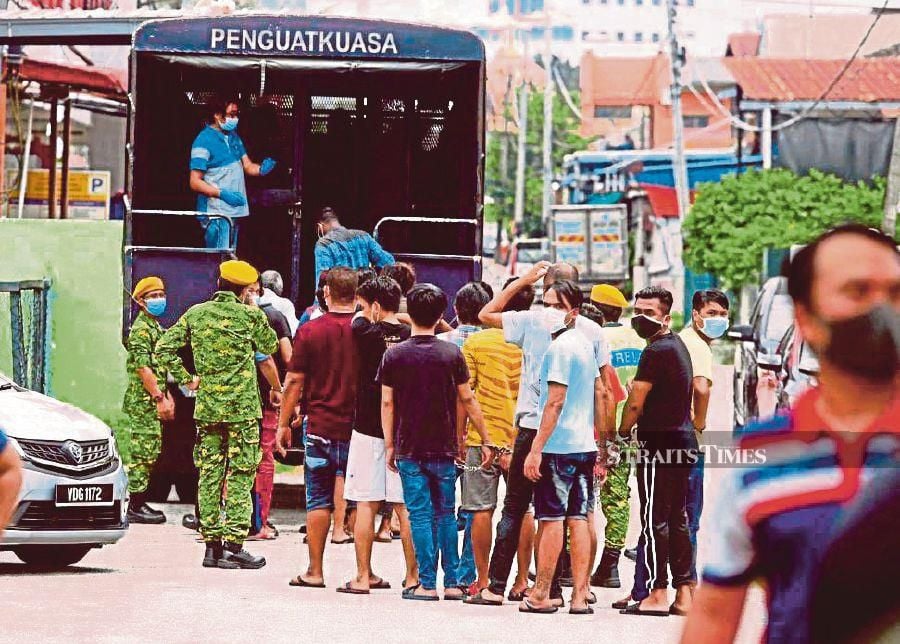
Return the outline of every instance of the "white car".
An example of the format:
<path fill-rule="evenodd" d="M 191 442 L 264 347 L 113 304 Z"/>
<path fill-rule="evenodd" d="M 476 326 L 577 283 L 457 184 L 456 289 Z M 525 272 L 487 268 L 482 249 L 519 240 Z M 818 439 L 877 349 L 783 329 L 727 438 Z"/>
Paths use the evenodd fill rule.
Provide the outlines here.
<path fill-rule="evenodd" d="M 91 549 L 115 543 L 125 535 L 128 525 L 126 516 L 128 502 L 127 477 L 110 428 L 98 419 L 73 406 L 20 387 L 0 373 L 0 427 L 6 432 L 23 463 L 23 482 L 17 506 L 0 540 L 0 550 L 13 551 L 23 562 L 44 568 L 60 568 L 80 561 Z"/>

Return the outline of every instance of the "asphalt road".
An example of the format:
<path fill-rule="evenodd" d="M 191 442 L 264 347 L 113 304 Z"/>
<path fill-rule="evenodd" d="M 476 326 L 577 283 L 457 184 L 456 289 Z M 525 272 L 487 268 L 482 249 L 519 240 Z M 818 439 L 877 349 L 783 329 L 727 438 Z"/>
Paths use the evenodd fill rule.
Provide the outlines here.
<path fill-rule="evenodd" d="M 236 571 L 201 568 L 203 545 L 179 523 L 186 506 L 164 506 L 169 523 L 158 526 L 135 525 L 119 544 L 90 552 L 81 563 L 62 572 L 47 574 L 32 573 L 10 553 L 0 553 L 0 642 L 299 642 L 303 641 L 366 642 L 593 642 L 608 636 L 618 643 L 677 642 L 684 620 L 677 617 L 662 618 L 623 616 L 608 605 L 623 594 L 622 590 L 594 589 L 600 599 L 594 616 L 520 614 L 512 602 L 500 607 L 474 607 L 455 602 L 424 603 L 403 601 L 399 594 L 403 568 L 399 542 L 374 545 L 375 570 L 395 585 L 395 590 L 375 591 L 369 596 L 338 595 L 333 589 L 350 578 L 355 567 L 353 545 L 331 546 L 326 550 L 326 589 L 300 589 L 288 587 L 288 579 L 306 568 L 307 556 L 298 529 L 304 517 L 300 511 L 277 511 L 272 519 L 282 531 L 278 541 L 246 545 L 253 552 L 266 556 L 269 565 L 258 571 Z M 729 369 L 718 367 L 710 429 L 726 430 L 731 416 Z M 752 590 L 738 641 L 758 642 L 764 625 L 763 592 Z M 721 470 L 706 471 L 706 507 L 715 502 Z M 702 562 L 707 537 L 714 528 L 705 513 L 701 527 L 699 556 Z M 635 566 L 624 558 L 620 568 L 624 588 L 629 588 Z M 636 543 L 638 528 L 634 505 L 628 543 Z"/>

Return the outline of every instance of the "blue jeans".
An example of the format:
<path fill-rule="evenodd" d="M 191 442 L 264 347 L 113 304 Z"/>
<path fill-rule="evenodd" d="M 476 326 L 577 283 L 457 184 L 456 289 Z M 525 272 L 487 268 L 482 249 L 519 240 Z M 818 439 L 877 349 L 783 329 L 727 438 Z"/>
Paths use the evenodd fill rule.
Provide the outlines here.
<path fill-rule="evenodd" d="M 197 217 L 200 224 L 204 231 L 204 240 L 206 248 L 235 249 L 237 245 L 238 227 L 238 223 L 235 219 L 230 227 L 226 219 L 215 217 Z"/>
<path fill-rule="evenodd" d="M 594 505 L 593 469 L 597 452 L 565 454 L 543 453 L 540 470 L 541 478 L 537 481 L 534 491 L 535 518 L 542 521 L 562 521 L 568 518 L 585 518 Z"/>
<path fill-rule="evenodd" d="M 458 586 L 457 572 L 459 567 L 458 536 L 454 514 L 455 498 L 456 466 L 453 459 L 425 460 L 398 458 L 397 465 L 401 478 L 405 502 L 409 512 L 411 529 L 419 571 L 420 583 L 424 589 L 432 590 L 436 589 L 437 555 L 440 550 L 444 577 L 444 588 L 454 588 Z"/>
<path fill-rule="evenodd" d="M 476 581 L 477 573 L 474 558 L 471 536 L 473 513 L 466 510 L 460 509 L 458 513 L 458 521 L 464 522 L 464 533 L 462 549 L 460 556 L 459 565 L 457 572 L 457 580 L 460 587 L 467 587 Z M 461 478 L 462 471 L 457 467 L 457 481 Z"/>
<path fill-rule="evenodd" d="M 705 452 L 699 450 L 699 460 L 692 467 L 688 479 L 688 483 L 686 507 L 689 535 L 692 548 L 691 578 L 695 583 L 698 579 L 696 566 L 697 546 L 697 538 L 703 506 L 703 489 L 705 458 Z"/>
<path fill-rule="evenodd" d="M 305 437 L 305 462 L 304 466 L 306 501 L 307 512 L 322 509 L 334 510 L 334 494 L 336 477 L 345 477 L 349 447 L 349 441 L 328 440 L 308 433 Z"/>

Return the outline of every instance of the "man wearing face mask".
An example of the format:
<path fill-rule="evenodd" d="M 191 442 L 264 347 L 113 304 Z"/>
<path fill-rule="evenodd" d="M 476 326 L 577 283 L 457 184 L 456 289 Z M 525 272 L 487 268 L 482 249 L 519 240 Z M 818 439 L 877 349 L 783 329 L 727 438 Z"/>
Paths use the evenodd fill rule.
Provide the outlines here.
<path fill-rule="evenodd" d="M 157 319 L 166 311 L 166 295 L 163 280 L 155 276 L 149 276 L 140 280 L 133 289 L 132 298 L 141 309 L 132 326 L 126 343 L 128 384 L 122 408 L 127 417 L 130 436 L 129 495 L 128 520 L 132 523 L 161 524 L 166 522 L 165 515 L 146 504 L 146 493 L 154 465 L 159 457 L 162 445 L 162 422 L 174 418 L 174 402 L 166 393 L 166 371 L 158 366 L 156 348 L 164 331 Z"/>
<path fill-rule="evenodd" d="M 257 383 L 255 357 L 261 354 L 267 356 L 258 366 L 270 383 L 270 403 L 277 407 L 281 401 L 281 385 L 272 355 L 278 348 L 277 338 L 260 308 L 247 305 L 260 277 L 255 268 L 243 261 L 229 260 L 221 264 L 217 291 L 210 300 L 193 306 L 164 334 L 157 346 L 157 359 L 160 367 L 171 372 L 180 385 L 200 379 L 194 415 L 198 431 L 195 459 L 199 472 L 198 495 L 200 531 L 207 546 L 202 566 L 226 569 L 257 569 L 265 566 L 265 559 L 251 554 L 241 548 L 250 528 L 252 506 L 251 491 L 261 456 L 259 427 L 262 411 Z M 191 376 L 184 367 L 178 352 L 187 345 L 191 347 L 198 376 Z"/>
<path fill-rule="evenodd" d="M 198 194 L 197 211 L 227 215 L 232 221 L 230 234 L 228 222 L 220 218 L 198 217 L 204 232 L 206 248 L 237 248 L 238 219 L 249 215 L 247 196 L 244 175 L 265 176 L 275 168 L 276 162 L 268 157 L 258 164 L 251 162 L 243 142 L 236 132 L 239 120 L 239 105 L 235 99 L 215 99 L 209 104 L 208 123 L 192 143 L 190 157 L 190 189 Z"/>
<path fill-rule="evenodd" d="M 708 289 L 695 292 L 692 299 L 692 322 L 678 334 L 689 351 L 693 373 L 692 388 L 692 419 L 699 443 L 705 429 L 713 378 L 713 357 L 710 345 L 713 340 L 723 336 L 728 327 L 729 302 L 727 296 L 719 289 Z M 687 512 L 689 533 L 692 546 L 691 578 L 696 584 L 697 578 L 696 567 L 697 537 L 703 505 L 703 486 L 705 455 L 700 451 L 696 462 L 692 465 L 688 482 Z"/>
<path fill-rule="evenodd" d="M 338 266 L 347 267 L 355 270 L 372 266 L 379 269 L 395 263 L 394 257 L 382 248 L 380 244 L 369 234 L 360 230 L 348 229 L 342 226 L 334 209 L 326 206 L 321 212 L 317 226 L 318 240 L 314 249 L 316 281 L 322 272 Z"/>
<path fill-rule="evenodd" d="M 670 331 L 672 294 L 662 287 L 650 286 L 635 294 L 634 315 L 630 323 L 638 335 L 647 340 L 619 425 L 619 435 L 628 438 L 636 424 L 639 447 L 636 466 L 641 524 L 634 586 L 630 598 L 635 601 L 622 610 L 624 614 L 661 616 L 685 614 L 690 606 L 692 550 L 687 526 L 686 503 L 691 454 L 696 459 L 697 443 L 691 419 L 692 385 L 693 374 L 689 353 L 683 341 Z M 675 602 L 669 607 L 667 593 L 669 568 L 676 591 Z M 628 598 L 613 605 L 625 604 Z"/>
<path fill-rule="evenodd" d="M 762 458 L 726 473 L 714 515 L 715 531 L 705 558 L 704 582 L 696 594 L 696 604 L 681 638 L 684 643 L 729 642 L 735 639 L 749 585 L 757 579 L 765 583 L 768 613 L 767 642 L 811 642 L 809 613 L 817 580 L 830 544 L 829 532 L 884 468 L 897 468 L 900 449 L 900 399 L 898 385 L 898 355 L 900 351 L 900 257 L 894 240 L 874 229 L 848 223 L 825 233 L 796 254 L 790 264 L 787 289 L 794 301 L 797 330 L 820 359 L 819 385 L 800 396 L 791 410 L 748 426 L 740 433 L 738 448 L 757 454 Z M 895 547 L 896 533 L 883 532 L 888 548 Z M 885 596 L 890 590 L 871 585 L 871 592 Z"/>

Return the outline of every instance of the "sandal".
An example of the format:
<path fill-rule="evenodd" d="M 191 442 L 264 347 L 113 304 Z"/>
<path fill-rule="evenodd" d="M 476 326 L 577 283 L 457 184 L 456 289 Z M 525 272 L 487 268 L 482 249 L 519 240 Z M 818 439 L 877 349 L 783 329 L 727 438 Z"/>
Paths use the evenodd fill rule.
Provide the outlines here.
<path fill-rule="evenodd" d="M 495 600 L 484 598 L 480 590 L 479 592 L 464 599 L 464 603 L 472 605 L 487 606 L 503 606 L 503 600 Z"/>
<path fill-rule="evenodd" d="M 439 601 L 438 596 L 418 595 L 415 591 L 420 587 L 420 583 L 404 589 L 401 594 L 402 599 L 424 601 Z"/>
<path fill-rule="evenodd" d="M 593 608 L 589 606 L 584 607 L 586 608 L 578 608 L 570 607 L 569 614 L 576 615 L 587 615 L 594 614 Z"/>
<path fill-rule="evenodd" d="M 527 597 L 522 600 L 521 606 L 520 604 L 518 611 L 524 613 L 546 614 L 550 614 L 558 612 L 559 608 L 555 606 L 545 607 L 536 607 L 530 603 L 529 599 Z"/>
<path fill-rule="evenodd" d="M 349 536 L 344 539 L 340 540 L 334 540 L 332 537 L 331 542 L 332 544 L 339 545 L 351 544 L 355 542 L 353 536 Z"/>
<path fill-rule="evenodd" d="M 375 590 L 384 590 L 391 589 L 391 584 L 383 579 L 379 578 L 378 582 L 372 583 L 370 580 L 370 589 Z"/>
<path fill-rule="evenodd" d="M 640 606 L 640 602 L 629 605 L 626 609 L 620 611 L 620 614 L 643 616 L 649 616 L 666 617 L 670 614 L 668 610 L 642 610 Z"/>
<path fill-rule="evenodd" d="M 293 587 L 323 588 L 327 587 L 324 583 L 316 584 L 310 583 L 303 579 L 301 575 L 297 575 L 296 577 L 289 581 L 289 585 Z"/>
<path fill-rule="evenodd" d="M 512 602 L 520 602 L 527 596 L 527 592 L 531 589 L 526 588 L 526 589 L 522 591 L 518 591 L 510 590 L 507 596 L 507 599 Z"/>
<path fill-rule="evenodd" d="M 341 593 L 362 595 L 363 594 L 370 594 L 370 590 L 364 589 L 352 588 L 351 582 L 347 581 L 344 585 L 337 588 L 335 592 Z"/>

